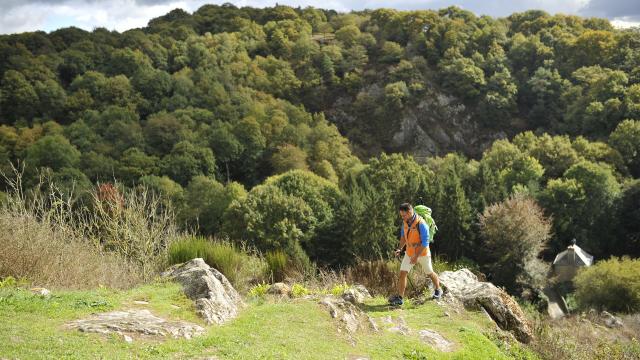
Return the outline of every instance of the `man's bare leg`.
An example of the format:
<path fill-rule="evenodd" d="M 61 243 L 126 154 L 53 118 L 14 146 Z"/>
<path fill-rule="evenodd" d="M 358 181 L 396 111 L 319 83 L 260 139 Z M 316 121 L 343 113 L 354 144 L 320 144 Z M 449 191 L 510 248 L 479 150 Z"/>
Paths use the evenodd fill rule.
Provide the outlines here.
<path fill-rule="evenodd" d="M 439 279 L 436 273 L 435 272 L 431 272 L 429 275 L 430 278 L 433 283 L 434 287 L 434 289 L 438 289 L 440 288 L 440 284 Z"/>
<path fill-rule="evenodd" d="M 406 288 L 408 271 L 400 271 L 400 274 L 398 282 L 398 294 L 402 297 L 404 297 L 405 290 Z"/>

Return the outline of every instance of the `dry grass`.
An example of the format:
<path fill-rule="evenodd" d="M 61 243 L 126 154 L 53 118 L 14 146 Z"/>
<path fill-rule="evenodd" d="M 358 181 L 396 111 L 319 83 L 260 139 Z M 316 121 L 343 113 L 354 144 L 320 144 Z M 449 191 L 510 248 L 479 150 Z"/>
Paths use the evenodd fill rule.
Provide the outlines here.
<path fill-rule="evenodd" d="M 10 276 L 24 279 L 38 285 L 59 288 L 92 288 L 100 285 L 118 288 L 125 288 L 153 278 L 167 263 L 166 249 L 171 242 L 179 236 L 172 213 L 161 206 L 160 202 L 144 190 L 132 190 L 125 192 L 115 206 L 113 200 L 96 191 L 79 198 L 90 199 L 84 203 L 72 194 L 63 194 L 52 184 L 44 181 L 35 188 L 25 192 L 22 185 L 20 172 L 16 172 L 14 178 L 5 178 L 11 187 L 0 209 L 0 277 Z"/>
<path fill-rule="evenodd" d="M 640 359 L 640 347 L 636 325 L 631 324 L 629 318 L 623 319 L 625 324 L 622 328 L 610 329 L 601 324 L 596 314 L 581 314 L 553 321 L 539 316 L 534 321 L 534 327 L 535 341 L 529 345 L 534 350 L 544 359 L 563 360 L 606 359 Z"/>
<path fill-rule="evenodd" d="M 105 252 L 84 240 L 73 227 L 68 215 L 74 204 L 69 200 L 65 201 L 53 193 L 28 199 L 21 190 L 21 185 L 18 180 L 0 208 L 0 277 L 10 277 L 25 279 L 35 285 L 68 289 L 94 288 L 100 285 L 117 288 L 127 288 L 140 282 L 142 277 L 137 267 L 116 254 Z"/>

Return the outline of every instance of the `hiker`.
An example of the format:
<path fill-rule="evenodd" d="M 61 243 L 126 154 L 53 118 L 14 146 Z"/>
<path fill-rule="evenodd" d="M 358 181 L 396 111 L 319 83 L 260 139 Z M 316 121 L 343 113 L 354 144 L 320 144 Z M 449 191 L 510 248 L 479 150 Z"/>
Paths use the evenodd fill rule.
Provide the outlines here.
<path fill-rule="evenodd" d="M 393 296 L 389 300 L 390 304 L 398 306 L 403 304 L 403 297 L 405 292 L 408 274 L 415 264 L 419 263 L 429 276 L 434 284 L 435 290 L 432 299 L 440 299 L 442 292 L 437 274 L 433 272 L 431 260 L 431 255 L 429 247 L 429 227 L 424 219 L 415 212 L 411 204 L 405 202 L 399 206 L 399 214 L 403 221 L 400 236 L 400 248 L 395 251 L 396 257 L 402 253 L 402 249 L 406 246 L 406 251 L 403 258 L 400 270 L 400 274 L 398 284 L 398 294 Z"/>

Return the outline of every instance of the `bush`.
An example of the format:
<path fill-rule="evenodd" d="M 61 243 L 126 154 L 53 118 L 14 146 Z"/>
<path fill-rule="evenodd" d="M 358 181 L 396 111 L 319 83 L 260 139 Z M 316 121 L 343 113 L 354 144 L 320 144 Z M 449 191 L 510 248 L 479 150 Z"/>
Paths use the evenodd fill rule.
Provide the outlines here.
<path fill-rule="evenodd" d="M 539 276 L 533 277 L 527 270 L 538 267 L 532 266 L 545 243 L 550 237 L 551 224 L 549 220 L 544 217 L 542 209 L 538 206 L 534 200 L 522 195 L 515 195 L 501 203 L 488 206 L 480 217 L 480 231 L 484 242 L 482 248 L 485 261 L 485 268 L 491 276 L 491 280 L 497 284 L 512 290 L 523 284 L 531 284 L 533 280 L 539 280 Z"/>
<path fill-rule="evenodd" d="M 310 292 L 307 288 L 302 285 L 295 283 L 297 284 L 293 284 L 291 291 L 291 295 L 295 298 L 304 296 L 310 294 Z"/>
<path fill-rule="evenodd" d="M 84 235 L 95 244 L 101 246 L 104 250 L 115 253 L 136 264 L 142 271 L 143 277 L 147 280 L 151 279 L 167 265 L 166 260 L 167 250 L 170 244 L 182 235 L 177 228 L 175 215 L 171 209 L 163 205 L 161 198 L 153 194 L 144 187 L 140 187 L 133 189 L 120 190 L 117 185 L 107 183 L 101 185 L 92 193 L 93 203 L 91 207 L 87 207 L 81 210 L 81 218 L 78 222 Z"/>
<path fill-rule="evenodd" d="M 266 295 L 269 288 L 270 288 L 270 284 L 265 283 L 261 283 L 254 286 L 248 291 L 248 295 L 251 297 L 262 297 Z"/>
<path fill-rule="evenodd" d="M 576 288 L 575 296 L 578 303 L 583 309 L 591 308 L 604 309 L 616 312 L 635 312 L 640 311 L 640 260 L 636 259 L 611 257 L 611 259 L 605 261 L 601 261 L 590 267 L 580 270 L 574 281 Z"/>
<path fill-rule="evenodd" d="M 335 296 L 341 296 L 344 292 L 350 288 L 350 286 L 345 283 L 341 283 L 343 284 L 338 284 L 334 285 L 330 291 L 331 294 Z"/>

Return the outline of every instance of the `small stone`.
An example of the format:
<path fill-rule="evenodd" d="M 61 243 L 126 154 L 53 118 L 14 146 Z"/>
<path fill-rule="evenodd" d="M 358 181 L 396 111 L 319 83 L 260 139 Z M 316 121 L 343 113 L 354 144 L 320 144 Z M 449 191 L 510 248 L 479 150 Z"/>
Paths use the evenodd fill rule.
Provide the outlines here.
<path fill-rule="evenodd" d="M 34 288 L 30 289 L 34 295 L 38 295 L 42 297 L 48 297 L 52 294 L 51 293 L 48 289 L 37 287 L 39 288 Z"/>
<path fill-rule="evenodd" d="M 353 303 L 351 304 L 358 305 L 363 304 L 365 300 L 371 298 L 369 291 L 362 285 L 354 285 L 348 289 L 342 294 L 342 298 L 347 301 Z"/>
<path fill-rule="evenodd" d="M 291 292 L 291 288 L 287 285 L 286 284 L 281 282 L 277 282 L 277 283 L 272 284 L 267 291 L 268 295 L 269 294 L 275 295 L 290 296 Z"/>
<path fill-rule="evenodd" d="M 133 339 L 129 336 L 125 334 L 124 336 L 123 334 L 123 337 L 125 341 L 125 342 L 130 343 L 134 342 L 133 341 Z"/>
<path fill-rule="evenodd" d="M 148 305 L 149 303 L 150 302 L 137 300 L 133 302 L 134 304 L 141 305 Z"/>
<path fill-rule="evenodd" d="M 612 328 L 622 327 L 623 323 L 620 318 L 617 317 L 613 315 L 606 311 L 603 311 L 600 315 L 601 318 L 604 323 L 607 327 Z"/>
<path fill-rule="evenodd" d="M 180 309 L 180 307 L 176 305 L 171 304 L 171 306 L 170 304 L 171 308 L 176 309 Z"/>
<path fill-rule="evenodd" d="M 444 315 L 446 317 L 450 317 L 450 314 L 448 312 L 444 312 L 443 316 Z"/>
<path fill-rule="evenodd" d="M 421 340 L 426 343 L 443 352 L 449 352 L 453 351 L 454 344 L 435 331 L 426 329 L 419 331 L 419 336 Z"/>

